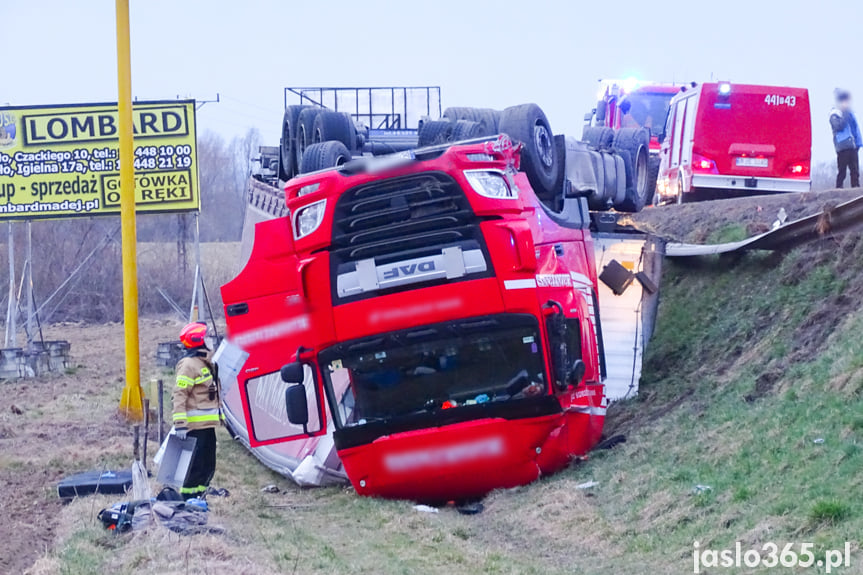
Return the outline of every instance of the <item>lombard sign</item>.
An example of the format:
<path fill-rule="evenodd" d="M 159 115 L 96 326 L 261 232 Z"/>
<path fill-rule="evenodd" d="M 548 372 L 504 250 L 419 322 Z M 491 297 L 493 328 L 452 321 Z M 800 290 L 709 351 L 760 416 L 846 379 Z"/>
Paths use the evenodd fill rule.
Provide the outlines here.
<path fill-rule="evenodd" d="M 118 115 L 116 103 L 60 106 L 0 107 L 0 220 L 103 215 L 117 215 L 120 208 L 118 133 Z M 191 100 L 156 102 L 136 102 L 133 107 L 134 153 L 136 211 L 146 213 L 195 211 L 201 208 L 197 172 L 195 124 L 195 103 Z"/>

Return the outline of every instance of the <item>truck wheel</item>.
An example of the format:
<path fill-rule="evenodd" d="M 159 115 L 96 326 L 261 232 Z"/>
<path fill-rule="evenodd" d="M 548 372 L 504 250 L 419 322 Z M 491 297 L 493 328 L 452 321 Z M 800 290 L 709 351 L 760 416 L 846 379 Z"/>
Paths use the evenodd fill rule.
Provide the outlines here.
<path fill-rule="evenodd" d="M 287 106 L 283 119 L 279 168 L 279 178 L 284 181 L 288 180 L 298 173 L 297 155 L 295 151 L 297 134 L 298 118 L 301 112 L 309 106 Z"/>
<path fill-rule="evenodd" d="M 546 116 L 537 104 L 525 104 L 504 109 L 501 117 L 499 131 L 507 135 L 514 140 L 523 143 L 524 147 L 521 153 L 521 166 L 536 194 L 553 195 L 558 177 L 558 163 L 563 160 L 559 157 L 553 139 L 553 134 Z"/>
<path fill-rule="evenodd" d="M 456 142 L 480 137 L 483 135 L 481 125 L 477 122 L 466 120 L 458 120 L 453 124 L 449 140 L 452 142 Z"/>
<path fill-rule="evenodd" d="M 306 148 L 310 145 L 314 143 L 314 126 L 317 115 L 321 112 L 321 108 L 313 107 L 308 107 L 300 112 L 297 122 L 297 134 L 295 150 L 296 154 L 296 164 L 302 173 L 301 167 L 304 153 Z"/>
<path fill-rule="evenodd" d="M 599 126 L 585 126 L 582 137 L 582 141 L 599 150 L 606 150 L 611 148 L 614 138 L 615 132 L 610 128 Z"/>
<path fill-rule="evenodd" d="M 661 160 L 659 156 L 649 156 L 648 161 L 647 194 L 650 199 L 650 205 L 656 205 L 658 201 L 656 191 Z"/>
<path fill-rule="evenodd" d="M 616 152 L 624 157 L 627 183 L 625 200 L 615 207 L 621 211 L 635 213 L 640 212 L 644 207 L 647 200 L 647 151 L 643 148 L 639 148 L 635 156 L 632 156 L 628 150 L 619 150 Z"/>
<path fill-rule="evenodd" d="M 340 166 L 351 160 L 352 157 L 350 152 L 345 145 L 341 142 L 333 140 L 319 143 L 311 144 L 304 150 L 301 167 L 301 173 L 306 173 L 329 168 Z"/>
<path fill-rule="evenodd" d="M 498 133 L 499 125 L 501 116 L 500 112 L 492 109 L 484 108 L 456 107 L 450 107 L 445 110 L 442 117 L 452 122 L 456 122 L 460 120 L 465 120 L 479 123 L 481 127 L 481 132 L 478 136 L 490 136 Z"/>
<path fill-rule="evenodd" d="M 418 146 L 421 147 L 443 144 L 449 141 L 454 123 L 442 120 L 440 121 L 425 121 L 419 129 L 418 138 Z"/>
<path fill-rule="evenodd" d="M 638 212 L 649 202 L 650 198 L 649 186 L 648 161 L 650 134 L 646 129 L 640 128 L 636 129 L 621 129 L 614 133 L 613 147 L 617 152 L 628 151 L 630 162 L 627 168 L 626 199 L 617 208 L 622 211 L 633 212 Z"/>
<path fill-rule="evenodd" d="M 313 127 L 314 131 L 314 142 L 338 141 L 344 144 L 349 150 L 353 148 L 356 142 L 356 132 L 352 117 L 348 114 L 335 112 L 327 110 L 321 110 L 315 118 Z"/>

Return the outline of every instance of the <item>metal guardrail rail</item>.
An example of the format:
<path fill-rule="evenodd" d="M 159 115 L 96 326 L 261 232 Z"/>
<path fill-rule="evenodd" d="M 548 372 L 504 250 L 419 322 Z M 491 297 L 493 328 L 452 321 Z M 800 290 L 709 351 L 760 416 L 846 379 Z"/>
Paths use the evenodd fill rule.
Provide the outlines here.
<path fill-rule="evenodd" d="M 831 208 L 825 209 L 818 213 L 786 223 L 772 230 L 738 242 L 704 245 L 681 243 L 667 243 L 664 254 L 668 257 L 687 257 L 723 254 L 753 250 L 771 250 L 788 249 L 798 245 L 852 229 L 863 225 L 863 195 Z"/>
<path fill-rule="evenodd" d="M 250 177 L 247 194 L 247 200 L 249 205 L 265 213 L 274 217 L 283 217 L 287 215 L 288 211 L 285 202 L 284 191 L 253 178 Z"/>

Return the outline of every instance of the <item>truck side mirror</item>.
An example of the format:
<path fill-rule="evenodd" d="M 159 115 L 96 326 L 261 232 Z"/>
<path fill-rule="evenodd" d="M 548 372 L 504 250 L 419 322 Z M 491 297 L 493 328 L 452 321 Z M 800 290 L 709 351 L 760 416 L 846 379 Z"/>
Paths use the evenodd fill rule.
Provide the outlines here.
<path fill-rule="evenodd" d="M 573 362 L 573 364 L 568 375 L 568 383 L 577 387 L 583 379 L 586 373 L 586 365 L 583 360 L 578 359 Z"/>
<path fill-rule="evenodd" d="M 281 378 L 285 383 L 294 384 L 303 384 L 305 377 L 304 367 L 302 363 L 298 362 L 292 362 L 294 363 L 287 364 L 282 367 L 280 371 Z"/>
<path fill-rule="evenodd" d="M 597 125 L 602 125 L 606 119 L 607 109 L 607 101 L 603 100 L 598 101 L 595 114 L 596 114 L 596 121 Z"/>
<path fill-rule="evenodd" d="M 307 426 L 309 418 L 308 407 L 305 387 L 300 384 L 298 385 L 292 385 L 287 388 L 285 392 L 285 396 L 287 412 L 289 422 L 295 425 L 302 425 L 304 433 L 308 434 Z"/>

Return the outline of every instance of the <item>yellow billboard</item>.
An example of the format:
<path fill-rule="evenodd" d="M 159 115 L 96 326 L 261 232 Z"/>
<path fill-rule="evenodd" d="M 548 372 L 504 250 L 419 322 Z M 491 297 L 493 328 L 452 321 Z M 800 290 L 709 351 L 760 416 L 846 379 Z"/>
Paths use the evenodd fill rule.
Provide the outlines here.
<path fill-rule="evenodd" d="M 117 104 L 103 104 L 18 107 L 0 107 L 0 221 L 15 219 L 27 220 L 59 217 L 117 215 L 120 209 L 120 193 Z M 143 213 L 179 212 L 200 210 L 196 152 L 195 105 L 193 100 L 135 102 L 133 108 L 136 211 Z"/>

